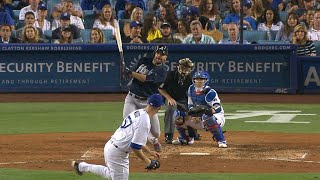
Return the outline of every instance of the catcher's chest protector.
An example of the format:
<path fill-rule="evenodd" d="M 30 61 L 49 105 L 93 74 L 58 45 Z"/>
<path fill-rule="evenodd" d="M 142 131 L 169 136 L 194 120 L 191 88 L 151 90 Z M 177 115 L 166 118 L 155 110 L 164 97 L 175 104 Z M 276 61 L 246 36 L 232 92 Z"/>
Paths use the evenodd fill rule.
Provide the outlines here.
<path fill-rule="evenodd" d="M 202 93 L 196 93 L 195 88 L 193 85 L 192 88 L 189 90 L 191 91 L 190 94 L 192 101 L 195 105 L 207 105 L 207 101 L 206 103 L 205 98 L 206 94 L 210 91 L 210 87 L 209 89 L 208 87 L 203 90 Z"/>

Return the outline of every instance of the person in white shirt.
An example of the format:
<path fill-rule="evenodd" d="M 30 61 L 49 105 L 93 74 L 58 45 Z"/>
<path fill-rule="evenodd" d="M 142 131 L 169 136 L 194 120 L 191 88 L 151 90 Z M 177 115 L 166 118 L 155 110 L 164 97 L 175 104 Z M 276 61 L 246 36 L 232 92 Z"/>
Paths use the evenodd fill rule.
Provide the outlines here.
<path fill-rule="evenodd" d="M 112 7 L 108 4 L 106 4 L 102 9 L 100 16 L 98 19 L 96 19 L 93 25 L 93 29 L 95 27 L 103 30 L 110 29 L 112 30 L 112 34 L 114 35 L 115 29 L 117 27 L 119 27 L 118 21 L 114 18 L 114 15 L 112 11 Z"/>
<path fill-rule="evenodd" d="M 313 18 L 313 26 L 309 29 L 307 37 L 311 40 L 314 41 L 320 41 L 320 10 L 317 10 L 314 15 Z"/>
<path fill-rule="evenodd" d="M 263 22 L 259 23 L 258 28 L 258 30 L 263 31 L 279 31 L 283 25 L 283 23 L 281 21 L 279 13 L 275 10 L 271 8 L 266 8 L 263 15 Z"/>
<path fill-rule="evenodd" d="M 105 144 L 104 151 L 104 157 L 106 166 L 90 164 L 85 162 L 79 162 L 73 160 L 71 164 L 77 174 L 81 175 L 85 172 L 90 172 L 108 179 L 117 180 L 117 179 L 126 180 L 129 178 L 129 153 L 134 152 L 136 156 L 142 160 L 146 166 L 146 169 L 150 170 L 159 168 L 160 164 L 158 160 L 160 158 L 160 154 L 156 152 L 151 151 L 146 145 L 148 135 L 150 131 L 152 117 L 160 110 L 162 105 L 164 104 L 164 100 L 162 96 L 158 94 L 152 94 L 149 98 L 147 107 L 143 109 L 139 109 L 134 111 L 125 117 L 121 125 L 112 136 L 110 140 Z M 143 151 L 147 152 L 149 154 L 154 156 L 156 160 L 151 160 L 145 155 Z"/>
<path fill-rule="evenodd" d="M 24 20 L 25 18 L 25 13 L 30 11 L 34 13 L 35 17 L 36 20 L 38 18 L 37 9 L 38 11 L 38 6 L 40 2 L 40 0 L 29 0 L 29 4 L 31 5 L 25 7 L 20 10 L 19 19 L 20 20 Z"/>
<path fill-rule="evenodd" d="M 34 25 L 39 28 L 42 29 L 43 34 L 45 30 L 50 30 L 51 26 L 51 23 L 47 20 L 45 19 L 47 15 L 47 6 L 44 4 L 39 4 L 38 9 L 38 18 L 35 22 Z"/>
<path fill-rule="evenodd" d="M 72 11 L 74 10 L 74 5 L 72 0 L 66 0 L 64 4 L 64 6 L 63 10 L 64 10 L 61 14 L 67 13 L 71 15 L 70 17 L 70 21 L 71 23 L 69 24 L 72 24 L 76 26 L 80 29 L 85 29 L 82 19 L 77 16 L 72 15 Z M 52 23 L 52 29 L 56 29 L 56 28 L 60 27 L 60 23 L 58 19 L 54 19 Z"/>

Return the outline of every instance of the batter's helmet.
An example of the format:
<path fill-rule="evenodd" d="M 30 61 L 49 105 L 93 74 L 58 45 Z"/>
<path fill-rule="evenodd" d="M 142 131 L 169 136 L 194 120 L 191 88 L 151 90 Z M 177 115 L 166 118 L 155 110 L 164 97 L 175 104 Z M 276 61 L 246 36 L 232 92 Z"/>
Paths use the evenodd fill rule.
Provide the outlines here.
<path fill-rule="evenodd" d="M 155 49 L 153 54 L 155 55 L 155 53 L 158 53 L 162 55 L 168 55 L 168 47 L 164 45 L 158 45 Z"/>
<path fill-rule="evenodd" d="M 194 81 L 194 79 L 206 79 L 205 85 L 206 87 L 209 83 L 210 79 L 210 75 L 205 71 L 199 71 L 195 72 L 192 79 L 193 79 L 193 83 Z"/>

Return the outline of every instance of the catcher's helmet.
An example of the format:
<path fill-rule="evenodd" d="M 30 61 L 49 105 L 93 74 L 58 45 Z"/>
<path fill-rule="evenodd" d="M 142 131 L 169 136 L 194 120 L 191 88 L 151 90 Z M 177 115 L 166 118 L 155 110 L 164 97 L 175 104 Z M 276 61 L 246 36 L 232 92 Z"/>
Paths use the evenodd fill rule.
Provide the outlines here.
<path fill-rule="evenodd" d="M 192 79 L 193 79 L 193 83 L 194 81 L 194 79 L 206 79 L 205 86 L 207 86 L 209 84 L 210 76 L 206 71 L 198 71 L 196 72 L 195 72 Z"/>
<path fill-rule="evenodd" d="M 168 55 L 168 47 L 164 45 L 158 45 L 155 49 L 153 54 L 155 55 L 155 53 L 158 53 L 162 55 Z"/>
<path fill-rule="evenodd" d="M 179 59 L 178 70 L 180 74 L 186 75 L 190 74 L 194 66 L 194 64 L 189 58 L 185 58 L 180 60 Z"/>

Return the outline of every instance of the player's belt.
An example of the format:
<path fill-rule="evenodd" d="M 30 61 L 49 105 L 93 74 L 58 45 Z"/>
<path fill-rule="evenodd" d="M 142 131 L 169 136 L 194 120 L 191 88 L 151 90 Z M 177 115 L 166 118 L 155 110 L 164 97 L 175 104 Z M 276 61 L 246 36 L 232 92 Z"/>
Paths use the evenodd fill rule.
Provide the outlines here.
<path fill-rule="evenodd" d="M 112 145 L 116 148 L 126 153 L 129 153 L 126 151 L 124 151 L 119 148 L 120 147 L 113 142 L 115 141 L 110 140 Z"/>
<path fill-rule="evenodd" d="M 129 92 L 129 95 L 137 99 L 142 100 L 147 100 L 147 97 L 145 97 L 139 96 L 131 92 Z"/>

